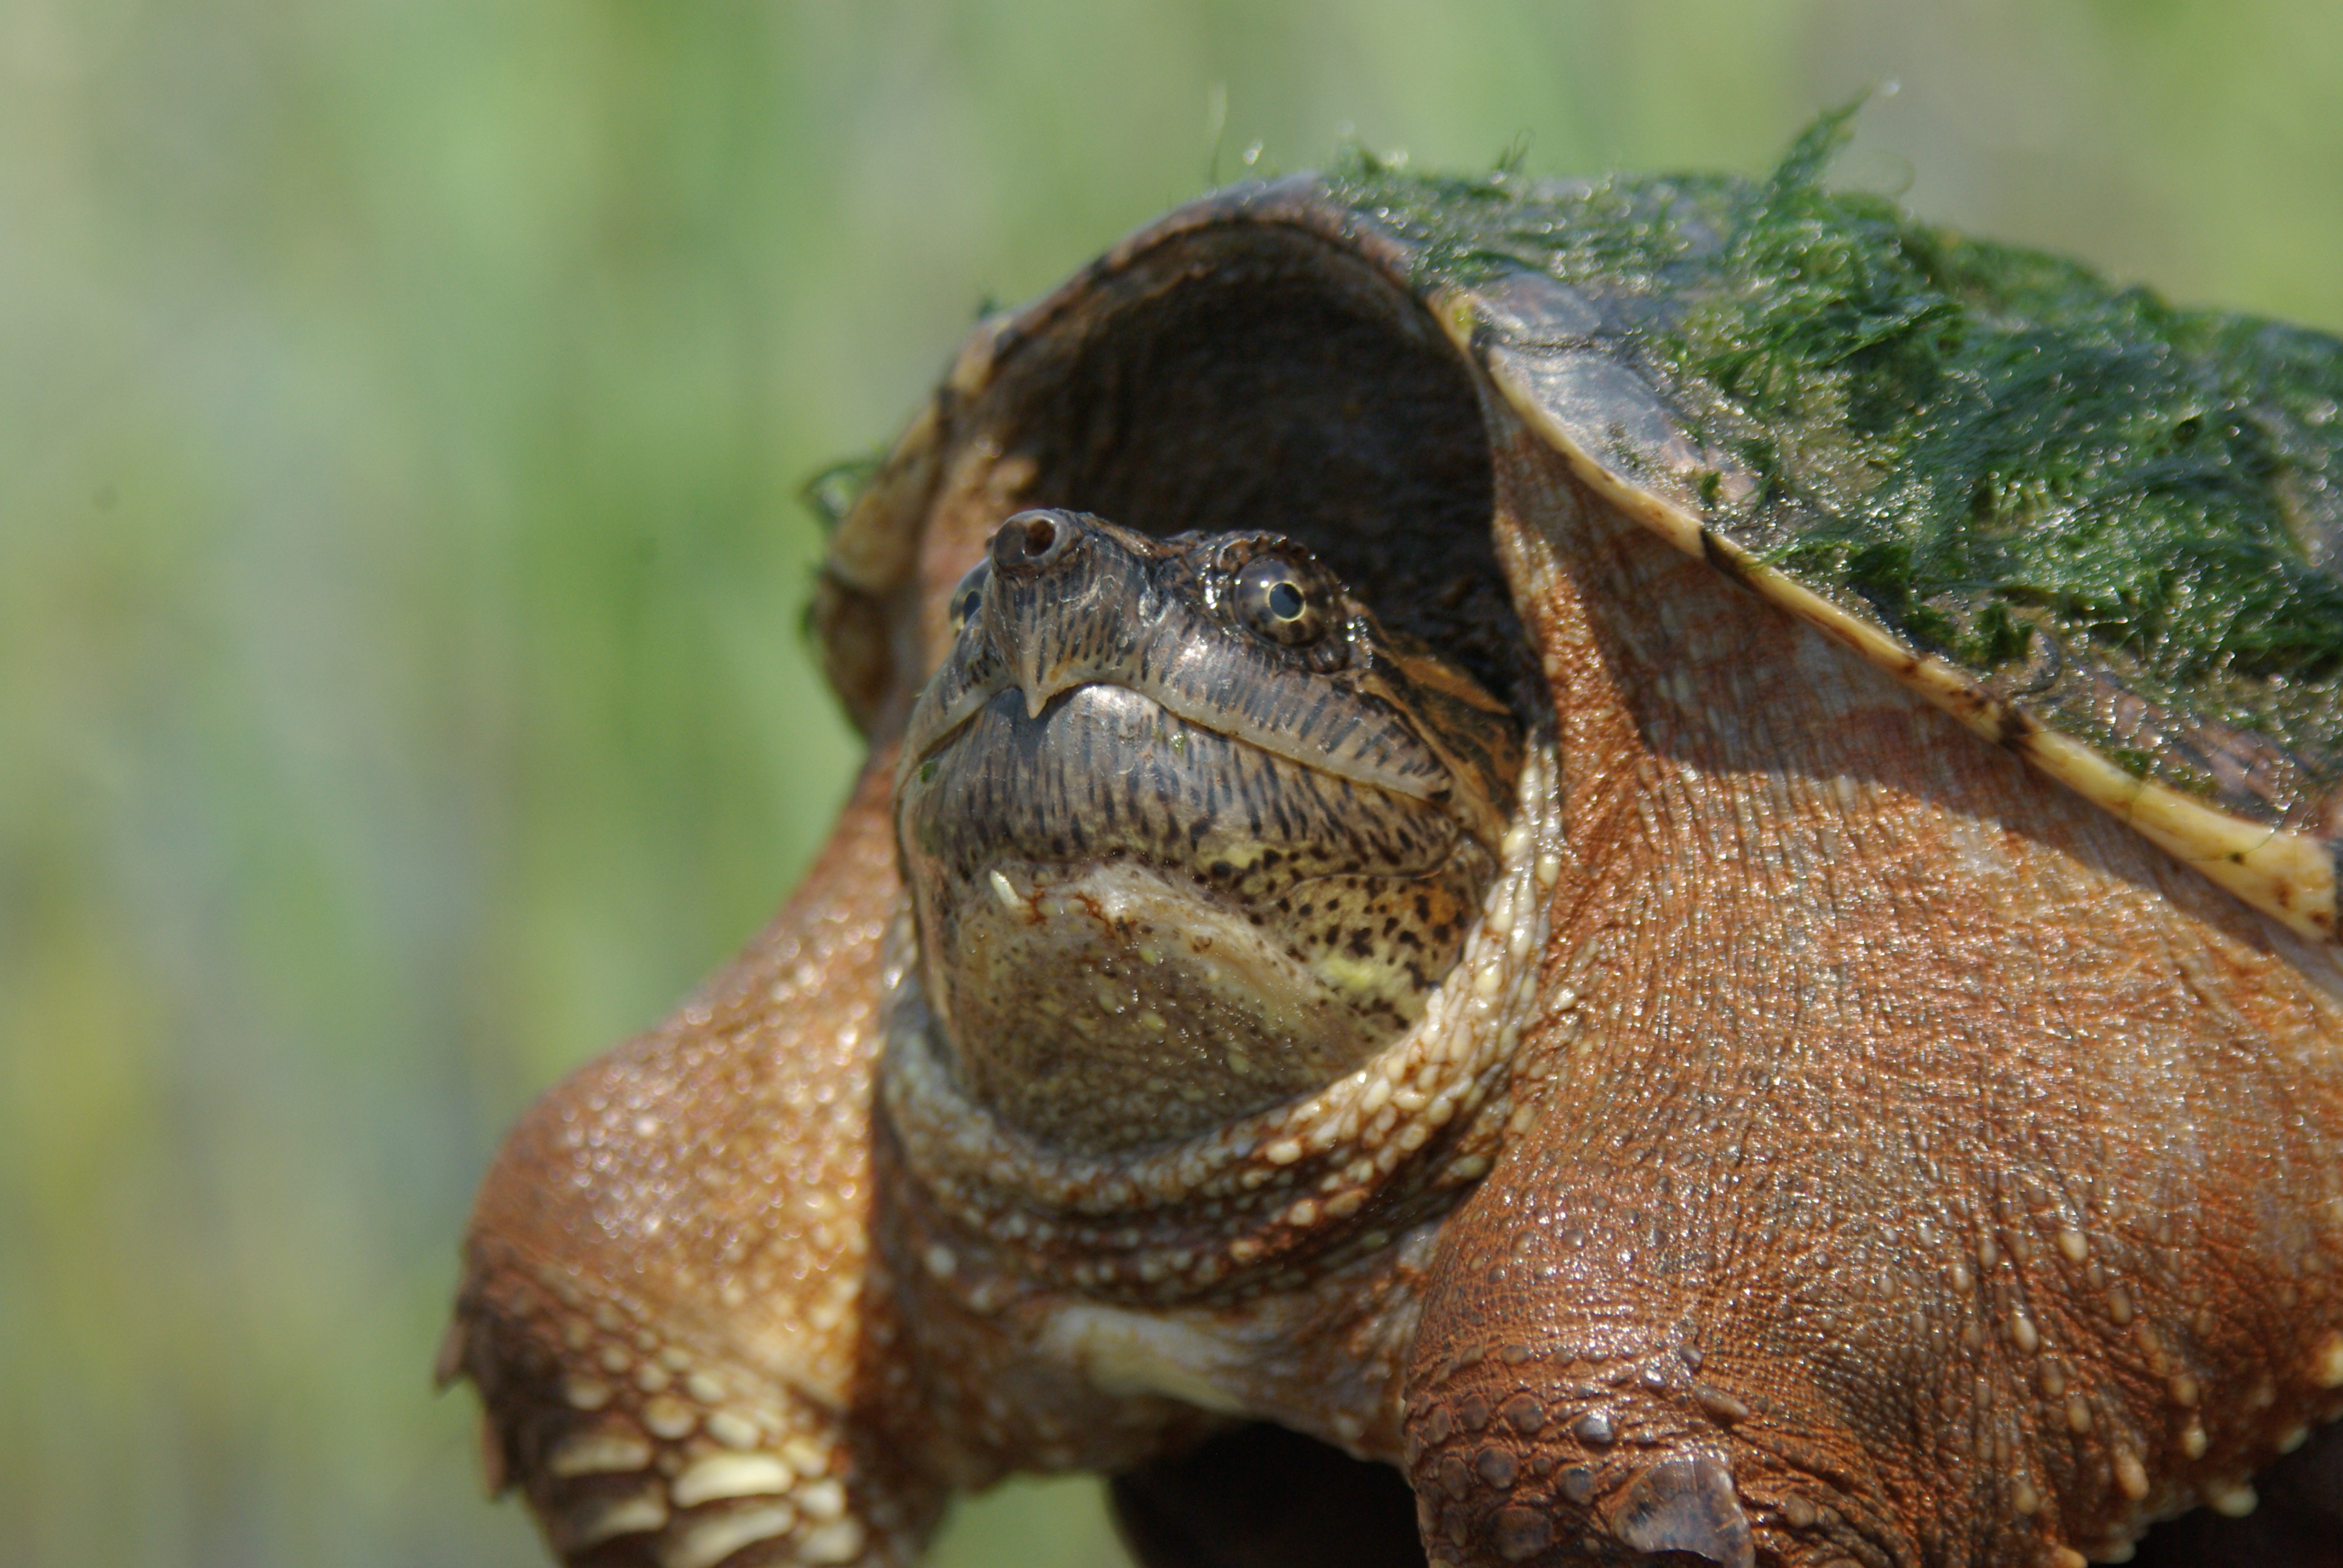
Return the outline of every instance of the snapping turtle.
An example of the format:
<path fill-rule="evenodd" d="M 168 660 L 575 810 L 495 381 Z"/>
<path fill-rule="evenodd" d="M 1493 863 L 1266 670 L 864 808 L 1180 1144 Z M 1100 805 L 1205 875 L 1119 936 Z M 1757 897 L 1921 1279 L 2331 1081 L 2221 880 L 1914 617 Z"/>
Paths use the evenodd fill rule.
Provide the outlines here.
<path fill-rule="evenodd" d="M 831 842 L 779 920 L 662 1027 L 578 1071 L 526 1114 L 486 1181 L 441 1373 L 478 1384 L 491 1482 L 519 1483 L 565 1562 L 673 1568 L 914 1561 L 949 1495 L 1022 1469 L 1108 1471 L 1133 1547 L 1149 1563 L 2069 1564 L 2143 1557 L 2333 1563 L 2342 1548 L 2343 1237 L 2343 970 L 2336 948 L 2336 844 L 2343 833 L 2343 343 L 2267 321 L 2181 311 L 2054 258 L 1972 241 L 1821 185 L 1827 122 L 1771 177 L 1425 178 L 1373 164 L 1220 191 L 1142 230 L 1035 306 L 984 321 L 835 534 L 814 617 L 832 679 L 872 748 Z"/>

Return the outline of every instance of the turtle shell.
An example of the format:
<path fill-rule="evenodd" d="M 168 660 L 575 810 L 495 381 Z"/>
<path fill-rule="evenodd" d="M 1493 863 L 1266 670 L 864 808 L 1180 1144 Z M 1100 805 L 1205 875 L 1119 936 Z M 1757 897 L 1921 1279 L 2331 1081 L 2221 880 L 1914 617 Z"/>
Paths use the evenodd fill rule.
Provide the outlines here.
<path fill-rule="evenodd" d="M 989 320 L 836 536 L 819 614 L 837 684 L 867 720 L 893 668 L 867 605 L 906 581 L 942 434 L 1021 344 L 1062 331 L 1061 317 L 1162 284 L 1133 276 L 1176 237 L 1278 226 L 1329 240 L 1411 292 L 1527 427 L 1624 514 L 1875 664 L 2299 933 L 2333 940 L 2343 799 L 2343 341 L 2258 317 L 2181 309 L 2067 261 L 1922 225 L 1884 199 L 1827 189 L 1819 176 L 1844 127 L 1835 116 L 1810 131 L 1772 177 L 1615 176 L 1594 183 L 1418 176 L 1356 156 L 1334 173 L 1232 187 L 1172 214 L 1024 313 Z M 1394 416 L 1375 432 L 1403 446 L 1432 439 Z M 1429 628 L 1453 641 L 1491 623 L 1483 613 Z"/>

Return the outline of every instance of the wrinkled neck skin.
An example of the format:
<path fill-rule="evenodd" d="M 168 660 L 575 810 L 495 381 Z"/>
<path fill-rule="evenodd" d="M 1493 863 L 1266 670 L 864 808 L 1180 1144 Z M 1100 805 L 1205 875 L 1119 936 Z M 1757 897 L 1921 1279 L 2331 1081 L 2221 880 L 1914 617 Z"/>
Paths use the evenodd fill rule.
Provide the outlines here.
<path fill-rule="evenodd" d="M 920 1322 L 922 1438 L 955 1484 L 980 1484 L 1021 1467 L 1118 1468 L 1158 1452 L 1199 1419 L 1271 1419 L 1368 1458 L 1400 1460 L 1398 1387 L 1440 1219 L 1490 1170 L 1514 1113 L 1510 1061 L 1539 993 L 1542 908 L 1565 850 L 1552 804 L 1552 747 L 1534 739 L 1519 774 L 1519 805 L 1461 957 L 1414 1024 L 1353 1069 L 1309 1091 L 1189 1137 L 1128 1152 L 1068 1153 L 1031 1137 L 962 1089 L 922 984 L 908 910 L 890 938 L 880 1091 L 888 1155 L 900 1163 L 898 1199 L 880 1217 L 907 1320 Z M 1003 1406 L 1003 1382 L 1023 1392 Z"/>

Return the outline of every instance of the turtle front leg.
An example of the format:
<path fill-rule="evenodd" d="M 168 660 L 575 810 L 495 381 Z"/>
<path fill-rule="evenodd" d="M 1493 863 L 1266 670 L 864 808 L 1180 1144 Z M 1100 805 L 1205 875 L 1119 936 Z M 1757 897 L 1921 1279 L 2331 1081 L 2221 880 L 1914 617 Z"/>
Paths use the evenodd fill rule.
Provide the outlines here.
<path fill-rule="evenodd" d="M 663 1026 L 583 1068 L 537 1101 L 508 1138 L 482 1188 L 468 1241 L 466 1274 L 440 1372 L 472 1378 L 484 1402 L 484 1454 L 491 1487 L 518 1484 L 564 1562 L 682 1568 L 735 1565 L 911 1563 L 940 1512 L 944 1491 L 885 1435 L 905 1385 L 890 1300 L 870 1243 L 872 1084 L 880 1041 L 881 940 L 899 894 L 890 820 L 890 763 L 873 761 L 804 885 L 767 932 Z"/>
<path fill-rule="evenodd" d="M 1515 1057 L 1515 1137 L 1443 1235 L 1406 1385 L 1408 1463 L 1430 1557 L 1454 1565 L 1704 1560 L 1724 1568 L 1929 1563 L 1939 1568 L 2066 1568 L 2123 1557 L 2149 1524 L 2195 1506 L 2250 1512 L 2253 1475 L 2343 1410 L 2343 970 L 2076 798 L 2051 790 L 1884 679 L 1566 495 L 1542 514 L 1576 525 L 1559 543 L 1518 534 L 1529 567 L 1554 584 L 1534 623 L 1557 682 L 1571 855 L 1554 890 L 1543 1006 Z M 1655 605 L 1671 611 L 1615 628 L 1579 608 Z"/>

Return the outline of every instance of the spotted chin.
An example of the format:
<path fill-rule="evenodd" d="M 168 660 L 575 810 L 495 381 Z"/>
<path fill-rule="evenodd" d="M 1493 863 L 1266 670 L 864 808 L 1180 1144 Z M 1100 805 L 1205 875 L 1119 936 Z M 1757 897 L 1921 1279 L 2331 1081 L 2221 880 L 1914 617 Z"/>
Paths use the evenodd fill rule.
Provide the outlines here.
<path fill-rule="evenodd" d="M 1061 694 L 1031 715 L 1015 691 L 1001 694 L 902 781 L 898 793 L 927 983 L 965 1087 L 1011 1120 L 1062 1146 L 1102 1150 L 1169 1141 L 1264 1107 L 1347 1072 L 1422 1017 L 1426 997 L 1453 965 L 1494 859 L 1435 804 L 1362 785 L 1183 720 L 1131 689 L 1098 683 Z"/>

